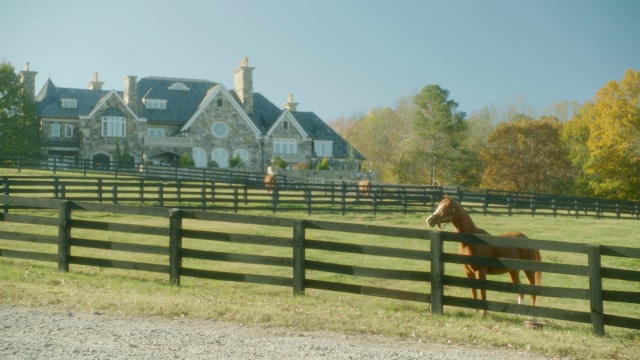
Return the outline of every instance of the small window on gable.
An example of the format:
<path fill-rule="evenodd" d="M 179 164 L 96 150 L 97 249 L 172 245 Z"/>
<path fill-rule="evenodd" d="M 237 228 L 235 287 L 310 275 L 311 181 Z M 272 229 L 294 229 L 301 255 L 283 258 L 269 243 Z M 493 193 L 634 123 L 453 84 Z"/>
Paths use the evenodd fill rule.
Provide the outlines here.
<path fill-rule="evenodd" d="M 167 100 L 153 99 L 146 99 L 145 102 L 145 108 L 148 109 L 162 109 L 160 110 L 166 109 Z"/>
<path fill-rule="evenodd" d="M 188 91 L 191 89 L 185 85 L 185 84 L 181 82 L 177 82 L 175 83 L 174 83 L 167 88 L 170 90 L 175 90 Z"/>
<path fill-rule="evenodd" d="M 62 99 L 61 100 L 61 104 L 62 108 L 77 108 L 77 99 L 70 99 L 64 98 Z"/>
<path fill-rule="evenodd" d="M 285 130 L 289 130 L 289 121 L 285 120 L 284 122 L 283 120 L 283 129 Z"/>
<path fill-rule="evenodd" d="M 218 107 L 222 107 L 223 105 L 223 100 L 220 98 L 218 98 L 217 101 L 217 105 Z"/>

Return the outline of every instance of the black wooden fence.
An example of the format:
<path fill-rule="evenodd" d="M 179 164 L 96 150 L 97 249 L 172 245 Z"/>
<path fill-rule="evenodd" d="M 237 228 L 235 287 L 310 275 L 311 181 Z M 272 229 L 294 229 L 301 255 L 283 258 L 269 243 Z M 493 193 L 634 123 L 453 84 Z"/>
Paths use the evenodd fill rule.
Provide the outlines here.
<path fill-rule="evenodd" d="M 205 210 L 269 210 L 273 212 L 290 211 L 303 211 L 307 213 L 326 212 L 345 214 L 349 212 L 371 213 L 375 215 L 379 212 L 423 213 L 432 211 L 436 203 L 440 201 L 445 193 L 461 202 L 468 211 L 485 214 L 521 214 L 576 217 L 587 216 L 599 218 L 640 219 L 640 202 L 581 198 L 488 190 L 484 189 L 453 187 L 448 188 L 420 186 L 374 184 L 370 190 L 363 191 L 354 183 L 324 184 L 278 182 L 273 189 L 266 190 L 262 178 L 252 178 L 227 176 L 224 181 L 192 180 L 187 179 L 169 180 L 142 178 L 124 178 L 41 176 L 0 176 L 2 194 L 7 195 L 48 197 L 81 201 L 91 201 L 128 204 L 137 204 Z"/>
<path fill-rule="evenodd" d="M 23 209 L 57 209 L 58 217 L 38 216 L 39 212 L 24 210 L 0 214 L 0 258 L 15 258 L 58 263 L 59 271 L 68 272 L 70 264 L 153 272 L 168 274 L 170 284 L 179 285 L 183 277 L 188 277 L 292 287 L 294 294 L 303 294 L 306 289 L 318 289 L 429 303 L 433 313 L 441 314 L 444 306 L 463 307 L 593 324 L 594 332 L 599 335 L 604 334 L 605 325 L 640 330 L 640 321 L 637 310 L 640 303 L 640 292 L 628 291 L 633 285 L 615 289 L 603 289 L 603 279 L 613 279 L 634 284 L 640 279 L 640 270 L 602 267 L 601 257 L 618 257 L 640 260 L 640 249 L 479 235 L 465 235 L 416 229 L 310 220 L 302 220 L 178 209 L 118 205 L 48 199 L 0 196 L 0 204 Z M 471 280 L 444 272 L 445 263 L 483 265 L 498 268 L 504 267 L 542 271 L 545 275 L 556 274 L 588 279 L 586 288 L 517 285 L 504 282 Z M 444 251 L 445 243 L 458 241 L 511 247 L 543 249 L 543 258 L 551 251 L 584 254 L 582 265 L 462 256 Z M 532 294 L 542 297 L 578 300 L 587 311 L 574 306 L 562 308 L 537 307 L 494 301 L 483 301 L 448 295 L 444 286 L 485 289 L 498 292 Z M 199 230 L 185 225 L 184 219 L 211 222 L 292 229 L 292 236 L 266 235 L 230 232 L 219 226 L 214 230 Z M 167 219 L 166 226 L 133 225 L 102 220 L 82 220 L 73 214 L 82 212 L 133 215 Z M 278 254 L 224 252 L 225 246 L 212 246 L 212 241 L 281 250 Z M 17 232 L 2 225 L 10 223 L 41 225 L 57 228 L 57 235 L 38 235 L 30 232 L 30 227 Z M 369 238 L 386 237 L 394 244 L 357 243 L 350 240 L 357 234 L 365 234 Z M 378 259 L 359 265 L 333 260 L 345 257 Z M 131 234 L 129 242 L 108 240 L 110 231 Z M 83 238 L 72 235 L 72 230 L 95 230 L 97 238 Z M 43 252 L 40 248 L 20 249 L 21 244 L 35 244 L 55 246 L 55 251 Z M 416 262 L 412 268 L 393 268 L 393 259 Z M 263 269 L 257 272 L 247 269 L 243 272 L 229 270 L 231 263 Z M 620 303 L 616 314 L 605 314 L 605 303 Z M 116 258 L 107 258 L 99 252 L 116 251 L 123 256 Z M 163 239 L 157 244 L 140 243 L 151 236 Z M 99 253 L 92 256 L 77 254 L 80 249 L 90 249 Z M 138 260 L 145 255 L 156 256 L 155 260 L 145 261 Z M 349 279 L 327 277 L 326 274 L 343 276 Z M 317 252 L 328 252 L 328 256 L 318 256 Z M 203 246 L 194 245 L 196 241 L 205 242 Z M 402 284 L 403 288 L 392 285 L 378 284 Z M 411 240 L 418 245 L 409 246 Z"/>

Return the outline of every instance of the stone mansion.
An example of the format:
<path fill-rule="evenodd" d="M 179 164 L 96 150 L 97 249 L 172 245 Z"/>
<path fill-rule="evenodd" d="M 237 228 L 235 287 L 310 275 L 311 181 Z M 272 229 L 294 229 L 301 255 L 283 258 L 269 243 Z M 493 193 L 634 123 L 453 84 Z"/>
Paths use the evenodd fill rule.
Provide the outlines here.
<path fill-rule="evenodd" d="M 125 76 L 124 91 L 104 90 L 96 72 L 86 89 L 56 87 L 50 78 L 35 97 L 35 79 L 37 72 L 27 69 L 19 73 L 25 92 L 30 92 L 35 98 L 38 116 L 47 140 L 47 147 L 43 150 L 50 159 L 69 161 L 89 160 L 96 168 L 115 160 L 117 151 L 127 151 L 137 163 L 147 163 L 175 165 L 179 157 L 186 153 L 191 157 L 197 167 L 218 166 L 222 168 L 229 167 L 229 158 L 240 157 L 249 171 L 264 172 L 274 158 L 279 157 L 291 165 L 302 163 L 312 164 L 326 157 L 334 168 L 339 168 L 347 162 L 359 164 L 365 158 L 313 112 L 298 111 L 291 94 L 281 109 L 259 93 L 254 92 L 253 71 L 245 57 L 234 72 L 234 90 L 228 90 L 223 84 L 202 80 L 156 77 L 146 77 L 138 80 L 136 76 Z"/>

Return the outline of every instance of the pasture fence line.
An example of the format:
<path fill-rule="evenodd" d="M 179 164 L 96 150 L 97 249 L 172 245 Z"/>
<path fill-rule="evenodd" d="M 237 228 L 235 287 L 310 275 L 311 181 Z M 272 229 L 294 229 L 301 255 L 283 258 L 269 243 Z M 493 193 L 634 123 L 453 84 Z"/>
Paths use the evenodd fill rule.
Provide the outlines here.
<path fill-rule="evenodd" d="M 40 176 L 0 176 L 3 195 L 48 197 L 78 201 L 91 201 L 130 204 L 137 204 L 188 209 L 237 211 L 252 210 L 269 210 L 273 212 L 304 212 L 308 214 L 320 212 L 339 213 L 343 216 L 352 212 L 377 214 L 382 212 L 411 213 L 423 213 L 432 211 L 445 194 L 459 201 L 470 213 L 516 215 L 586 217 L 628 219 L 640 220 L 640 202 L 614 200 L 579 198 L 538 194 L 498 191 L 473 188 L 374 184 L 368 191 L 362 191 L 357 185 L 345 182 L 327 184 L 280 182 L 267 189 L 261 178 L 225 178 L 223 182 L 204 178 L 196 180 L 188 179 L 167 180 L 131 177 L 127 178 Z"/>
<path fill-rule="evenodd" d="M 0 203 L 23 209 L 15 212 L 0 214 L 0 258 L 13 258 L 57 263 L 59 272 L 70 272 L 70 265 L 109 268 L 167 274 L 170 285 L 180 286 L 182 277 L 186 277 L 291 287 L 294 295 L 303 295 L 306 288 L 375 296 L 430 304 L 433 314 L 443 314 L 443 306 L 452 306 L 593 324 L 594 334 L 603 335 L 605 325 L 640 330 L 637 307 L 640 302 L 640 292 L 603 288 L 603 278 L 635 283 L 640 276 L 640 271 L 602 266 L 601 256 L 640 260 L 640 249 L 614 246 L 590 245 L 551 241 L 463 234 L 408 228 L 213 212 L 173 208 L 160 208 L 36 198 L 15 197 L 1 195 Z M 587 278 L 587 288 L 542 286 L 470 279 L 445 273 L 445 263 L 463 264 L 536 271 L 554 275 Z M 584 265 L 464 256 L 444 251 L 446 242 L 460 242 L 583 254 L 587 256 Z M 582 305 L 556 308 L 530 306 L 494 301 L 482 301 L 447 294 L 448 287 L 484 289 L 503 293 L 524 294 L 581 301 Z M 266 228 L 291 229 L 290 236 L 256 234 L 203 230 L 185 226 L 184 219 Z M 73 214 L 82 212 L 139 216 L 167 219 L 166 226 L 156 226 L 81 219 Z M 272 249 L 277 254 L 223 251 L 233 244 Z M 389 239 L 392 244 L 349 242 L 353 234 L 363 234 L 368 237 Z M 608 314 L 604 313 L 604 302 L 630 304 L 627 312 Z M 383 266 L 394 259 L 416 262 L 414 267 L 401 269 Z M 30 233 L 32 226 L 50 227 L 56 235 Z M 57 217 L 40 216 L 29 208 L 57 210 Z M 131 241 L 109 241 L 111 232 L 125 233 Z M 11 223 L 33 225 L 18 232 L 6 228 Z M 78 230 L 93 231 L 93 235 L 73 235 Z M 29 248 L 29 244 L 37 244 L 50 250 Z M 233 272 L 232 265 L 251 267 Z M 157 241 L 151 244 L 145 242 L 148 237 L 157 237 Z M 351 263 L 362 258 L 372 259 L 360 264 Z M 346 256 L 355 260 L 333 260 Z M 418 245 L 408 246 L 407 241 L 415 241 Z M 142 256 L 151 256 L 150 260 L 143 261 Z M 208 245 L 221 242 L 223 246 Z"/>

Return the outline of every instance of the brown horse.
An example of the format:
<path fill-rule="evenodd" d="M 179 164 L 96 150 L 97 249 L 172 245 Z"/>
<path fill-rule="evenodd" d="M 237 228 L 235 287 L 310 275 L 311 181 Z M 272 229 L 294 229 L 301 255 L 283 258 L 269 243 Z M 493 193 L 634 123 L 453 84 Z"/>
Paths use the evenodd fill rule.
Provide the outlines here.
<path fill-rule="evenodd" d="M 427 224 L 433 228 L 436 224 L 440 228 L 443 223 L 452 223 L 458 233 L 475 234 L 489 234 L 484 230 L 476 227 L 470 216 L 464 210 L 462 206 L 445 195 L 445 197 L 439 204 L 435 212 L 426 219 Z M 541 261 L 540 252 L 536 249 L 526 249 L 502 247 L 498 247 L 486 245 L 475 245 L 459 242 L 459 251 L 460 255 L 517 259 Z M 508 273 L 513 284 L 520 284 L 520 270 L 514 269 L 494 268 L 465 264 L 463 266 L 467 278 L 479 279 L 485 281 L 487 274 L 491 275 Z M 541 275 L 540 271 L 524 271 L 529 284 L 541 285 Z M 500 235 L 504 237 L 519 237 L 526 238 L 525 235 L 519 232 L 511 232 Z M 480 289 L 481 300 L 486 300 L 486 290 Z M 531 294 L 531 304 L 535 307 L 536 296 Z M 476 288 L 471 289 L 473 299 L 477 298 Z M 519 293 L 518 302 L 520 305 L 523 300 L 523 295 Z M 486 314 L 485 309 L 482 314 Z"/>
<path fill-rule="evenodd" d="M 362 196 L 366 196 L 365 197 L 370 195 L 371 186 L 372 184 L 370 180 L 361 180 L 358 184 L 358 191 Z"/>
<path fill-rule="evenodd" d="M 267 174 L 265 177 L 264 183 L 266 188 L 267 188 L 267 193 L 271 193 L 273 188 L 275 187 L 277 180 L 277 179 L 276 175 L 272 174 Z"/>

